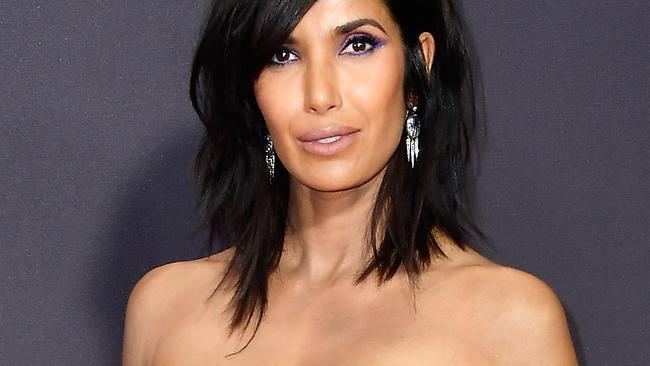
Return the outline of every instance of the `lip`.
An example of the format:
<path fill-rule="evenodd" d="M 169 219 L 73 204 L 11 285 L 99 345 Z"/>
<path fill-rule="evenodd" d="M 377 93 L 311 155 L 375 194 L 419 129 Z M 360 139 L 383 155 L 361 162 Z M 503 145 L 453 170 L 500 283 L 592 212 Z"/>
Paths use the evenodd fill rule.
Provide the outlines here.
<path fill-rule="evenodd" d="M 312 154 L 325 157 L 334 155 L 340 152 L 350 145 L 354 139 L 359 129 L 346 126 L 330 126 L 325 128 L 313 129 L 298 137 L 298 139 L 305 150 Z M 341 137 L 337 140 L 329 143 L 317 141 L 335 137 Z"/>

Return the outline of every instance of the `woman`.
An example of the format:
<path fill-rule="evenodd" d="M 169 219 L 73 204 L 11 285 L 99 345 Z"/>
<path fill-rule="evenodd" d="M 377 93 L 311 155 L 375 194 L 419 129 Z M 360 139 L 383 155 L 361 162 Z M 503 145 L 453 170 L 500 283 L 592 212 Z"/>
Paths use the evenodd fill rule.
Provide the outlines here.
<path fill-rule="evenodd" d="M 207 131 L 195 164 L 212 235 L 233 247 L 220 253 L 194 261 L 173 263 L 152 270 L 137 283 L 129 299 L 124 340 L 124 365 L 576 365 L 576 361 L 562 308 L 556 296 L 544 283 L 529 274 L 492 263 L 468 246 L 469 233 L 481 234 L 468 215 L 464 177 L 474 120 L 471 79 L 460 21 L 450 0 L 409 1 L 349 0 L 215 0 L 194 60 L 191 93 L 193 104 Z"/>

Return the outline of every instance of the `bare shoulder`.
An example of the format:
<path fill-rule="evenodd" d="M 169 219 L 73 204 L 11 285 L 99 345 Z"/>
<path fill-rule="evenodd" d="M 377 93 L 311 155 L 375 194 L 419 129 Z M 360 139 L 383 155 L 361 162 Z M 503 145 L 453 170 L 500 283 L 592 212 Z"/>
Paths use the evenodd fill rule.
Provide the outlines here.
<path fill-rule="evenodd" d="M 151 303 L 157 304 L 156 308 L 161 309 L 160 304 L 162 302 L 166 304 L 172 304 L 176 296 L 181 293 L 186 294 L 191 291 L 200 289 L 204 285 L 214 282 L 218 276 L 225 268 L 233 254 L 233 248 L 232 248 L 213 255 L 194 260 L 182 261 L 174 262 L 162 265 L 151 270 L 144 275 L 136 284 L 133 289 L 129 298 L 129 305 L 139 305 L 146 306 Z"/>
<path fill-rule="evenodd" d="M 452 276 L 454 280 L 462 282 L 466 289 L 470 290 L 483 300 L 488 301 L 500 306 L 509 305 L 531 310 L 538 308 L 557 308 L 560 304 L 559 299 L 549 285 L 534 275 L 524 271 L 490 262 L 485 262 L 459 267 Z"/>
<path fill-rule="evenodd" d="M 489 346 L 495 357 L 505 364 L 548 365 L 577 365 L 576 358 L 563 307 L 558 297 L 549 285 L 537 277 L 524 271 L 486 261 L 480 263 L 459 267 L 451 277 L 457 282 L 455 287 L 462 289 L 460 294 L 473 314 L 473 324 L 480 327 L 483 338 L 488 341 Z"/>
<path fill-rule="evenodd" d="M 127 303 L 124 336 L 123 361 L 125 366 L 146 364 L 161 335 L 169 324 L 175 318 L 172 314 L 183 314 L 189 307 L 194 306 L 201 299 L 205 299 L 212 293 L 225 269 L 233 252 L 233 248 L 214 255 L 195 260 L 174 262 L 159 266 L 149 271 L 137 281 L 131 292 Z"/>

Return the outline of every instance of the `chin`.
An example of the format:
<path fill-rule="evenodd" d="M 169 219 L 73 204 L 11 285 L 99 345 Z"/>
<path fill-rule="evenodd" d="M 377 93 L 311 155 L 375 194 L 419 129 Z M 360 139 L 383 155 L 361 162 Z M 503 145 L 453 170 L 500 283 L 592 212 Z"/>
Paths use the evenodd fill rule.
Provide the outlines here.
<path fill-rule="evenodd" d="M 326 182 L 323 181 L 315 182 L 313 184 L 305 184 L 305 186 L 311 189 L 316 191 L 325 193 L 330 192 L 332 193 L 337 192 L 342 192 L 346 191 L 351 190 L 361 185 L 362 184 L 356 184 L 351 182 L 338 180 L 333 180 Z"/>
<path fill-rule="evenodd" d="M 343 170 L 319 169 L 312 169 L 306 174 L 302 174 L 292 175 L 293 179 L 298 183 L 310 189 L 322 192 L 341 192 L 357 188 L 366 184 L 378 176 L 378 172 L 374 174 L 370 173 L 365 174 L 358 169 L 351 168 Z"/>

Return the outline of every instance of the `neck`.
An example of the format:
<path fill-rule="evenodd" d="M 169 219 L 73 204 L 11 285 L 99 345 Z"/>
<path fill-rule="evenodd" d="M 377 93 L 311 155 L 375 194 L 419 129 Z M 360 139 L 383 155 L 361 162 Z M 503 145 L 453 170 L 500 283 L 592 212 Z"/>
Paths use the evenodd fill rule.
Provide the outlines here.
<path fill-rule="evenodd" d="M 340 280 L 351 283 L 366 265 L 372 251 L 368 244 L 368 229 L 382 173 L 365 184 L 345 191 L 329 192 L 316 191 L 292 180 L 289 201 L 289 228 L 286 235 L 281 265 L 282 272 L 288 273 L 306 283 L 313 285 L 323 285 L 332 284 Z"/>

